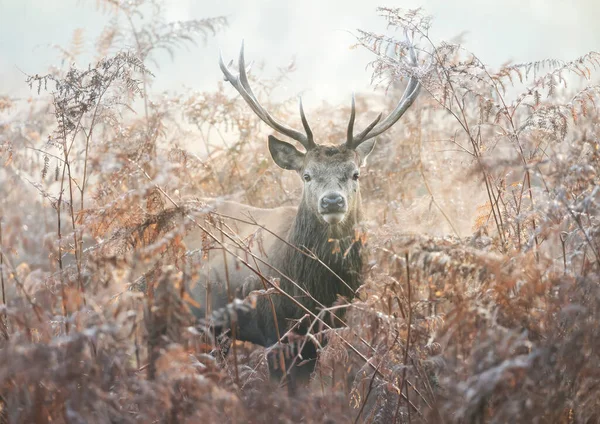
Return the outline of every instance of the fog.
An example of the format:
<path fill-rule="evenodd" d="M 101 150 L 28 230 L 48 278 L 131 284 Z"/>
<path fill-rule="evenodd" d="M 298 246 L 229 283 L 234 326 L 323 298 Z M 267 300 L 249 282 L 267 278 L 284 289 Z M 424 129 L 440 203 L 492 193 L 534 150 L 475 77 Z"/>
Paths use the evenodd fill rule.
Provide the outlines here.
<path fill-rule="evenodd" d="M 297 68 L 285 85 L 278 88 L 276 96 L 293 96 L 302 92 L 308 109 L 324 100 L 332 103 L 347 102 L 351 91 L 370 90 L 370 70 L 365 66 L 374 57 L 362 48 L 352 49 L 357 28 L 381 33 L 386 31 L 386 22 L 376 12 L 377 5 L 407 8 L 423 7 L 427 13 L 434 16 L 432 35 L 435 40 L 450 40 L 462 33 L 466 46 L 489 65 L 496 66 L 506 61 L 523 62 L 547 58 L 568 59 L 574 58 L 600 46 L 600 33 L 595 29 L 600 11 L 600 2 L 593 0 L 507 0 L 502 2 L 486 0 L 413 0 L 378 2 L 343 0 L 290 2 L 270 0 L 229 0 L 213 1 L 171 0 L 167 2 L 165 20 L 183 20 L 225 15 L 230 20 L 228 28 L 196 46 L 178 50 L 173 61 L 167 56 L 159 58 L 160 68 L 150 65 L 156 76 L 152 89 L 156 92 L 164 90 L 211 90 L 221 77 L 218 67 L 218 52 L 220 47 L 226 60 L 237 56 L 241 40 L 245 40 L 247 58 L 265 64 L 264 74 L 268 76 L 295 59 Z M 25 74 L 45 73 L 50 65 L 60 65 L 59 51 L 49 47 L 53 45 L 68 46 L 74 30 L 83 28 L 87 52 L 93 52 L 95 39 L 109 18 L 109 13 L 101 8 L 102 0 L 80 0 L 0 0 L 0 92 L 16 97 L 30 96 L 30 90 L 24 82 Z M 93 59 L 93 55 L 81 55 L 78 65 L 85 66 Z"/>

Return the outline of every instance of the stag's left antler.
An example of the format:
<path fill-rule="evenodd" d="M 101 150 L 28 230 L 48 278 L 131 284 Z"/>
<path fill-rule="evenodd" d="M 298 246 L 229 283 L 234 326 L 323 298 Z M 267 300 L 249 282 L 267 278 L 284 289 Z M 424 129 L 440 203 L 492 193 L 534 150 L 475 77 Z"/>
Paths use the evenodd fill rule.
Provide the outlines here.
<path fill-rule="evenodd" d="M 351 115 L 348 127 L 346 145 L 350 148 L 354 149 L 363 142 L 376 136 L 384 132 L 394 125 L 413 103 L 419 94 L 420 86 L 418 79 L 411 75 L 404 93 L 401 99 L 396 107 L 386 118 L 381 121 L 382 114 L 379 114 L 375 120 L 360 133 L 354 136 L 353 131 L 355 116 L 355 99 L 353 94 L 352 98 Z M 405 33 L 408 45 L 409 66 L 417 67 L 417 56 L 414 47 L 407 34 Z"/>
<path fill-rule="evenodd" d="M 278 121 L 270 115 L 268 111 L 260 104 L 253 92 L 249 84 L 245 66 L 244 51 L 244 43 L 242 42 L 238 63 L 239 69 L 239 73 L 236 77 L 224 63 L 221 54 L 219 60 L 220 67 L 225 76 L 225 79 L 230 82 L 259 118 L 273 129 L 301 143 L 307 151 L 316 147 L 313 137 L 313 134 L 306 119 L 301 99 L 299 101 L 300 115 L 306 135 Z"/>

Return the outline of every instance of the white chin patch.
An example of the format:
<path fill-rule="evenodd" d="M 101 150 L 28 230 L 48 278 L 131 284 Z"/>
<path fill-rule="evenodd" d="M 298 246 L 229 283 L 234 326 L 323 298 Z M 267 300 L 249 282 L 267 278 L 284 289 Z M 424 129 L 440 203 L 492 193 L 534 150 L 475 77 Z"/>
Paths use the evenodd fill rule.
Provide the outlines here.
<path fill-rule="evenodd" d="M 344 218 L 346 214 L 340 213 L 331 213 L 327 214 L 323 214 L 322 216 L 323 218 L 328 224 L 333 225 L 340 223 Z"/>

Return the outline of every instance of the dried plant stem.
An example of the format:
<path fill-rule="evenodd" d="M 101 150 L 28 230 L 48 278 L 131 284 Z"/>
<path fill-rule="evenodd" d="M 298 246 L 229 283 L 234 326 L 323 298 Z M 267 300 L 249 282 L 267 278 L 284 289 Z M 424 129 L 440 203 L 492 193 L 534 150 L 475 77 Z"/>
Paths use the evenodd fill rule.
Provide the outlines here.
<path fill-rule="evenodd" d="M 136 319 L 133 323 L 132 333 L 133 337 L 134 345 L 134 349 L 136 368 L 141 372 L 140 349 L 138 338 L 139 337 L 138 332 L 138 324 Z M 132 311 L 134 306 L 133 301 L 132 302 Z"/>
<path fill-rule="evenodd" d="M 266 280 L 270 286 L 276 290 L 280 294 L 287 298 L 321 324 L 328 330 L 334 329 L 322 319 L 304 306 L 297 299 L 281 289 L 270 281 Z M 325 310 L 331 308 L 326 308 L 315 299 L 297 283 L 279 270 L 255 255 L 251 252 L 246 252 L 251 256 L 287 279 L 306 295 L 312 299 Z M 226 244 L 220 244 L 222 248 L 234 257 L 260 278 L 261 275 L 243 258 L 227 248 Z M 363 354 L 354 346 L 343 337 L 340 336 L 340 340 L 366 363 L 374 369 L 375 368 Z M 219 243 L 219 240 L 207 229 L 200 224 L 190 216 L 188 217 L 195 225 L 212 238 L 215 242 Z M 392 385 L 405 399 L 410 406 L 422 417 L 422 412 L 410 401 L 408 400 L 399 388 L 392 384 Z M 177 207 L 179 206 L 163 191 L 161 192 Z M 231 236 L 226 234 L 227 238 Z"/>
<path fill-rule="evenodd" d="M 156 335 L 149 334 L 147 343 L 148 353 L 148 359 L 147 376 L 148 380 L 154 380 L 156 376 L 156 362 L 160 355 L 157 348 L 157 344 Z M 154 317 L 154 307 L 153 309 L 154 301 L 154 280 L 146 288 L 146 299 L 147 305 L 146 309 L 147 313 L 148 326 L 148 330 L 155 328 Z"/>
<path fill-rule="evenodd" d="M 2 226 L 3 220 L 3 216 L 0 215 L 0 276 L 2 295 L 2 303 L 5 307 L 6 305 L 5 280 L 4 277 L 4 262 L 3 239 Z M 2 315 L 2 331 L 5 338 L 7 340 L 9 339 L 8 324 L 8 317 L 5 309 Z"/>
<path fill-rule="evenodd" d="M 446 221 L 450 226 L 456 237 L 461 237 L 458 231 L 454 225 L 449 217 L 442 208 L 437 201 L 433 193 L 425 175 L 422 164 L 420 168 L 420 173 L 422 177 L 422 180 L 428 193 L 429 193 L 431 200 L 436 207 L 440 212 Z"/>
<path fill-rule="evenodd" d="M 261 274 L 243 258 L 230 249 L 215 236 L 205 227 L 196 220 L 193 216 L 186 214 L 187 219 L 203 232 L 214 242 L 220 245 L 224 250 L 235 258 L 243 265 L 260 278 Z M 284 296 L 297 306 L 307 313 L 313 318 L 318 320 L 326 329 L 332 330 L 331 326 L 307 308 L 295 298 L 270 281 L 265 279 L 268 284 L 280 294 Z M 246 252 L 251 256 L 281 275 L 293 283 L 307 296 L 314 298 L 299 285 L 279 270 L 255 255 L 251 252 Z M 375 369 L 375 366 L 354 346 L 344 338 L 340 336 L 340 340 L 366 363 Z M 157 185 L 154 187 L 162 193 L 177 209 L 181 207 L 164 190 Z M 406 399 L 409 405 L 422 417 L 422 413 L 413 403 Z M 143 173 L 146 178 L 152 181 L 151 177 L 138 165 L 138 169 Z M 232 241 L 234 241 L 228 234 L 224 234 Z M 315 300 L 321 307 L 325 309 L 325 307 Z M 401 391 L 392 384 L 393 387 L 400 392 Z"/>
<path fill-rule="evenodd" d="M 57 253 L 58 259 L 61 296 L 62 313 L 65 320 L 65 330 L 66 334 L 69 334 L 69 326 L 67 304 L 64 269 L 62 255 L 62 240 L 61 217 L 62 196 L 64 192 L 64 183 L 66 166 L 66 162 L 64 162 L 60 187 L 59 194 L 56 204 L 57 223 L 58 252 Z"/>
<path fill-rule="evenodd" d="M 535 246 L 535 254 L 538 264 L 540 259 L 539 254 L 539 244 L 537 232 L 536 219 L 534 213 L 535 208 L 532 190 L 531 183 L 530 171 L 526 167 L 526 172 L 525 170 L 527 180 L 528 190 L 531 205 L 532 215 L 531 219 L 532 221 L 532 230 L 534 238 Z"/>
<path fill-rule="evenodd" d="M 73 182 L 69 159 L 69 154 L 79 130 L 81 123 L 81 116 L 76 125 L 70 145 L 67 148 L 67 136 L 64 124 L 62 127 L 62 137 L 61 144 L 63 148 L 63 167 L 60 188 L 59 198 L 57 203 L 59 250 L 59 265 L 62 275 L 63 271 L 61 243 L 62 240 L 60 218 L 60 212 L 63 200 L 64 189 L 65 173 L 68 179 L 69 197 L 69 208 L 73 231 L 74 251 L 76 263 L 79 289 L 85 304 L 85 296 L 83 296 L 83 284 L 81 270 L 81 263 L 80 256 L 78 252 L 77 230 L 76 228 L 73 202 L 74 202 L 72 183 Z M 63 313 L 66 319 L 66 299 L 63 299 Z M 61 275 L 61 281 L 64 286 L 63 278 Z M 56 107 L 57 111 L 60 108 Z M 66 330 L 68 334 L 67 326 Z"/>
<path fill-rule="evenodd" d="M 277 338 L 280 343 L 282 342 L 282 337 L 280 331 L 278 319 L 276 310 L 274 302 L 271 295 L 267 293 L 267 297 L 270 305 Z M 285 358 L 284 353 L 281 349 L 278 354 L 279 365 L 281 369 L 285 369 Z M 260 279 L 264 289 L 266 292 L 268 289 L 268 284 L 265 277 L 261 277 Z M 254 264 L 260 275 L 262 276 L 263 274 L 257 261 L 253 257 Z M 283 378 L 287 378 L 288 373 L 284 373 Z M 284 383 L 284 381 L 281 382 Z"/>
<path fill-rule="evenodd" d="M 266 280 L 270 286 L 286 297 L 316 320 L 317 320 L 327 329 L 332 330 L 333 328 L 317 315 L 312 312 L 303 305 L 294 297 L 282 290 L 276 285 L 267 280 Z M 279 270 L 255 255 L 251 252 L 246 252 L 257 260 L 264 264 L 290 281 L 306 295 L 315 301 L 323 309 L 327 309 L 321 303 L 317 301 L 297 283 Z M 260 278 L 260 274 L 244 259 L 230 250 L 223 244 L 220 245 L 230 254 L 231 254 Z M 339 336 L 343 343 L 373 368 L 374 367 L 363 354 L 359 351 L 349 342 L 344 338 Z M 220 241 L 200 224 L 196 222 L 193 218 L 188 216 L 200 229 L 209 235 L 212 239 L 218 243 Z M 420 415 L 422 414 L 415 405 L 407 399 L 405 398 L 410 406 Z M 404 393 L 400 395 L 404 397 Z M 176 203 L 173 204 L 178 207 Z M 402 392 L 398 389 L 400 393 Z"/>
<path fill-rule="evenodd" d="M 405 253 L 407 284 L 407 300 L 408 304 L 407 307 L 408 311 L 407 332 L 405 346 L 403 365 L 401 385 L 399 385 L 400 389 L 394 417 L 394 423 L 398 423 L 399 412 L 402 399 L 401 394 L 405 387 L 406 393 L 404 397 L 408 403 L 409 401 L 409 393 L 406 374 L 407 372 L 409 355 L 409 351 L 411 340 L 412 318 L 412 310 L 413 308 L 411 291 L 412 293 L 410 271 L 409 254 Z M 408 422 L 411 423 L 411 413 L 410 408 L 407 408 L 408 412 Z"/>
<path fill-rule="evenodd" d="M 567 275 L 567 268 L 566 247 L 566 233 L 561 231 L 560 236 L 561 246 L 562 250 L 563 262 L 563 271 L 564 275 Z"/>
<path fill-rule="evenodd" d="M 238 363 L 237 346 L 236 342 L 237 338 L 237 316 L 234 316 L 234 321 L 231 326 L 232 342 L 234 365 L 234 372 L 236 384 L 238 388 L 241 388 L 240 380 L 239 378 Z M 226 287 L 228 299 L 228 303 L 233 303 L 234 297 L 231 288 L 228 265 L 226 252 L 223 249 L 223 256 L 225 277 Z M 221 242 L 223 242 L 223 232 L 221 226 Z"/>
<path fill-rule="evenodd" d="M 15 269 L 6 253 L 0 249 L 0 254 L 3 259 L 3 266 L 7 266 L 10 270 L 10 274 L 14 282 L 17 286 L 29 304 L 32 308 L 39 322 L 43 322 L 44 312 L 38 303 L 33 299 L 31 297 L 20 280 Z"/>
<path fill-rule="evenodd" d="M 84 211 L 85 201 L 85 191 L 88 181 L 88 168 L 90 145 L 92 140 L 92 136 L 95 128 L 102 99 L 113 82 L 118 71 L 117 70 L 108 81 L 104 89 L 99 96 L 96 103 L 88 131 L 86 132 L 84 127 L 81 128 L 85 136 L 85 151 L 84 155 L 82 183 L 80 189 L 80 211 Z M 79 261 L 82 261 L 83 251 L 83 237 L 80 238 L 78 249 L 79 249 Z M 84 297 L 84 303 L 85 301 L 85 295 Z M 82 285 L 81 289 L 83 289 Z"/>
<path fill-rule="evenodd" d="M 523 163 L 525 170 L 529 196 L 531 204 L 532 215 L 535 208 L 531 184 L 531 177 L 527 162 L 523 149 L 522 144 L 519 138 L 519 133 L 514 121 L 514 112 L 510 113 L 507 105 L 505 101 L 504 96 L 498 87 L 497 83 L 488 72 L 486 66 L 480 65 L 489 79 L 503 107 L 504 114 L 510 125 L 513 133 L 512 135 L 518 147 L 518 152 Z M 532 227 L 536 249 L 535 251 L 536 259 L 539 263 L 539 244 L 537 232 L 535 216 L 532 216 Z M 478 58 L 479 63 L 483 63 Z"/>
<path fill-rule="evenodd" d="M 411 358 L 411 362 L 412 362 L 415 369 L 419 374 L 419 377 L 424 384 L 432 401 L 429 402 L 431 409 L 433 409 L 436 415 L 439 419 L 439 423 L 443 421 L 439 410 L 437 405 L 436 396 L 434 390 L 431 385 L 430 380 L 423 369 L 422 365 L 420 364 L 420 360 L 417 361 L 413 358 Z"/>
<path fill-rule="evenodd" d="M 275 330 L 278 341 L 281 342 L 282 338 L 280 331 L 279 324 L 275 307 L 271 294 L 267 294 L 268 301 L 269 301 L 274 322 Z M 225 226 L 230 233 L 235 234 L 237 239 L 238 245 L 245 250 L 250 250 L 249 246 L 245 245 L 243 241 L 235 232 L 232 228 L 225 223 L 221 218 L 219 222 L 221 227 L 220 230 L 222 233 L 222 226 Z M 260 266 L 255 258 L 252 258 L 256 269 L 259 273 L 261 282 L 265 291 L 268 291 L 268 285 L 266 279 L 261 271 Z M 284 357 L 283 352 L 280 352 L 279 358 L 282 369 L 285 367 Z M 223 217 L 225 215 L 218 214 L 219 217 Z M 224 237 L 221 237 L 222 242 Z M 228 301 L 231 302 L 232 298 Z M 231 217 L 227 218 L 235 219 Z"/>
<path fill-rule="evenodd" d="M 142 73 L 142 96 L 144 107 L 144 118 L 146 133 L 146 142 L 150 142 L 150 138 L 151 133 L 150 128 L 150 116 L 147 97 L 147 77 L 146 73 Z M 131 15 L 129 12 L 125 11 L 126 18 L 130 26 L 131 33 L 133 34 L 136 45 L 137 52 L 140 59 L 143 61 L 146 59 L 143 55 L 142 51 L 142 47 L 138 32 L 136 28 Z M 152 145 L 151 158 L 154 161 L 156 161 L 156 145 Z"/>
<path fill-rule="evenodd" d="M 571 217 L 577 225 L 578 228 L 582 234 L 587 244 L 592 251 L 595 257 L 597 264 L 600 264 L 600 252 L 599 250 L 592 241 L 582 225 L 581 220 L 574 212 L 568 204 L 563 200 L 565 206 Z M 585 254 L 584 259 L 585 261 Z"/>
<path fill-rule="evenodd" d="M 419 162 L 418 166 L 419 172 L 421 176 L 426 189 L 430 196 L 432 202 L 436 207 L 449 225 L 456 236 L 460 238 L 460 235 L 450 218 L 443 209 L 436 199 L 425 175 L 424 164 L 422 158 L 422 135 L 420 131 L 418 136 L 419 144 Z"/>
<path fill-rule="evenodd" d="M 426 40 L 432 48 L 434 60 L 439 64 L 453 99 L 460 112 L 460 117 L 444 100 L 437 97 L 432 93 L 430 93 L 435 101 L 453 116 L 458 123 L 463 129 L 470 141 L 473 149 L 473 154 L 483 175 L 489 202 L 492 207 L 493 214 L 500 239 L 503 251 L 506 251 L 506 239 L 504 230 L 499 220 L 496 211 L 493 206 L 495 196 L 488 180 L 490 177 L 484 166 L 479 148 L 469 124 L 466 114 L 464 100 L 460 100 L 457 93 L 448 70 L 444 65 L 444 60 L 439 56 L 439 52 L 429 35 L 420 28 L 411 23 L 412 30 L 420 34 L 422 38 Z"/>
<path fill-rule="evenodd" d="M 308 249 L 300 249 L 267 228 L 254 220 L 248 221 L 238 218 L 214 212 L 210 213 L 220 217 L 234 220 L 240 222 L 255 225 L 277 238 L 290 247 L 310 258 L 317 261 L 329 271 L 341 282 L 346 285 L 348 284 L 329 267 L 317 257 L 318 256 Z M 235 243 L 236 246 L 250 254 L 252 257 L 254 262 L 259 261 L 286 278 L 287 277 L 269 264 L 256 256 L 251 252 L 247 246 L 233 239 L 231 234 L 226 234 L 227 238 Z M 302 287 L 298 285 L 294 281 L 290 280 L 303 294 L 318 304 L 321 310 L 329 310 L 332 308 L 327 308 L 319 302 L 308 292 Z M 373 352 L 375 351 L 372 345 L 368 343 L 365 339 L 356 334 L 360 341 Z M 342 326 L 349 327 L 347 323 L 336 315 L 337 322 Z M 266 280 L 264 276 L 261 278 L 265 279 L 264 283 Z"/>
<path fill-rule="evenodd" d="M 254 225 L 262 229 L 278 239 L 279 240 L 303 255 L 319 262 L 323 266 L 340 282 L 346 286 L 349 290 L 353 291 L 353 289 L 336 273 L 326 264 L 313 252 L 310 249 L 306 248 L 301 249 L 295 246 L 290 243 L 285 239 L 279 235 L 273 232 L 263 225 L 259 224 L 253 217 L 250 217 L 250 221 L 235 217 L 215 212 L 210 212 L 218 216 L 230 219 L 247 224 Z"/>
<path fill-rule="evenodd" d="M 366 394 L 360 408 L 354 421 L 354 424 L 357 424 L 359 420 L 366 405 L 368 399 L 372 391 L 375 379 L 375 378 L 379 372 L 379 369 L 384 362 L 384 360 L 387 355 L 396 344 L 400 334 L 398 331 L 392 343 L 388 347 L 387 351 L 382 355 L 377 366 L 370 379 L 369 386 Z"/>
<path fill-rule="evenodd" d="M 68 157 L 66 154 L 65 159 L 65 163 L 67 172 L 69 191 L 69 210 L 73 232 L 73 248 L 76 264 L 78 288 L 84 305 L 86 305 L 85 291 L 82 276 L 82 265 L 81 250 L 80 252 L 77 232 L 77 228 L 75 219 L 73 189 L 72 184 L 73 178 L 71 174 L 71 169 Z"/>
<path fill-rule="evenodd" d="M 270 234 L 291 248 L 304 255 L 305 256 L 317 261 L 324 267 L 337 279 L 349 289 L 352 290 L 345 281 L 326 264 L 313 252 L 306 248 L 300 249 L 296 246 L 293 245 L 286 240 L 263 225 L 259 224 L 254 218 L 250 217 L 250 221 L 228 215 L 212 212 L 211 213 L 220 217 L 229 219 L 247 224 L 254 225 Z M 375 352 L 375 348 L 361 336 L 357 334 L 355 334 L 363 344 L 373 352 Z M 336 316 L 336 318 L 341 325 L 345 327 L 349 327 L 347 323 L 340 317 Z M 317 302 L 323 311 L 332 308 L 325 308 L 324 306 Z M 316 302 L 309 293 L 309 297 Z M 247 245 L 242 247 L 248 249 Z M 255 258 L 254 260 L 255 264 L 257 263 Z"/>

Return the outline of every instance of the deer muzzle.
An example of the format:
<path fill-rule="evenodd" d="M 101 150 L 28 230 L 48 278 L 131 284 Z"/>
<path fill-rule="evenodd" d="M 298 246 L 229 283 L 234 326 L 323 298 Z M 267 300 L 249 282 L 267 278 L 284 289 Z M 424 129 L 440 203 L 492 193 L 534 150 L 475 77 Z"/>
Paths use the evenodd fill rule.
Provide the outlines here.
<path fill-rule="evenodd" d="M 343 220 L 347 211 L 347 203 L 344 197 L 340 193 L 332 192 L 324 195 L 319 202 L 319 212 L 324 220 L 329 224 L 337 224 Z"/>

